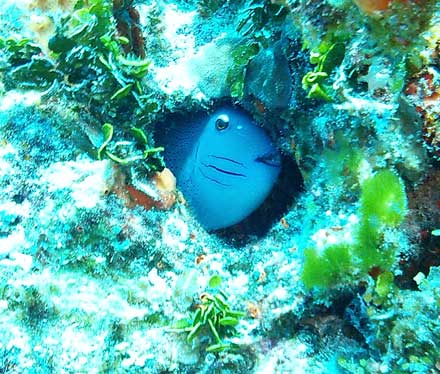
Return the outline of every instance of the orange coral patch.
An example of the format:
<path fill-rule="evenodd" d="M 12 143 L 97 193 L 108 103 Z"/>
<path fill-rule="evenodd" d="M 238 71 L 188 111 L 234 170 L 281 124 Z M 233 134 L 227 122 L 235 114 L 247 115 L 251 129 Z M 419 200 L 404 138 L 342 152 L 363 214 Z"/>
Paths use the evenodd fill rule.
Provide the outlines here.
<path fill-rule="evenodd" d="M 378 11 L 382 11 L 387 10 L 391 1 L 389 0 L 355 0 L 356 5 L 363 11 L 366 13 L 372 13 Z"/>
<path fill-rule="evenodd" d="M 153 177 L 153 182 L 154 180 L 155 184 L 159 191 L 168 192 L 174 192 L 176 189 L 176 179 L 172 172 L 167 167 L 160 172 L 156 173 Z"/>
<path fill-rule="evenodd" d="M 153 194 L 149 194 L 131 185 L 125 183 L 125 175 L 122 173 L 117 173 L 118 177 L 113 190 L 117 195 L 119 197 L 124 200 L 127 207 L 129 208 L 133 208 L 137 205 L 141 205 L 147 210 L 154 208 L 164 210 L 170 209 L 175 203 L 177 194 L 176 191 L 176 180 L 170 169 L 164 169 L 163 171 L 155 174 L 151 179 L 149 184 Z"/>
<path fill-rule="evenodd" d="M 143 206 L 146 210 L 150 210 L 154 205 L 155 207 L 155 202 L 151 197 L 147 195 L 143 192 L 137 189 L 130 185 L 126 185 L 126 189 L 129 195 L 131 202 L 135 204 L 135 205 L 139 205 Z"/>

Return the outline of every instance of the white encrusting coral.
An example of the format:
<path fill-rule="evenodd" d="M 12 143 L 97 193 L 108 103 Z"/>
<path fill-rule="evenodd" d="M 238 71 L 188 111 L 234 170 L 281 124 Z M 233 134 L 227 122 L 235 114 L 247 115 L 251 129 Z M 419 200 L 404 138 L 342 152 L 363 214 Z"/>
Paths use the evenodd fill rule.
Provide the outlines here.
<path fill-rule="evenodd" d="M 58 162 L 51 165 L 51 167 L 43 171 L 40 179 L 41 183 L 47 186 L 48 192 L 52 193 L 59 190 L 68 190 L 76 208 L 92 208 L 98 204 L 102 199 L 104 195 L 108 194 L 114 182 L 114 170 L 109 160 L 96 161 L 86 158 L 80 158 L 74 161 Z"/>

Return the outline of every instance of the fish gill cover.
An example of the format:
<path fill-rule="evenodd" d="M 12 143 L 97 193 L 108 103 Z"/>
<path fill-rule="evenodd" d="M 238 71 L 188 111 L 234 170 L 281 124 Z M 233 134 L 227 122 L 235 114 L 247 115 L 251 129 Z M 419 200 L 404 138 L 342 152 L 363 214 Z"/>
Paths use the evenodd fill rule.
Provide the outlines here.
<path fill-rule="evenodd" d="M 122 1 L 0 0 L 0 372 L 14 373 L 434 373 L 440 370 L 440 287 L 439 191 L 440 6 L 438 1 L 311 0 L 190 0 Z M 194 177 L 198 165 L 206 177 Z M 224 192 L 215 189 L 228 184 Z"/>

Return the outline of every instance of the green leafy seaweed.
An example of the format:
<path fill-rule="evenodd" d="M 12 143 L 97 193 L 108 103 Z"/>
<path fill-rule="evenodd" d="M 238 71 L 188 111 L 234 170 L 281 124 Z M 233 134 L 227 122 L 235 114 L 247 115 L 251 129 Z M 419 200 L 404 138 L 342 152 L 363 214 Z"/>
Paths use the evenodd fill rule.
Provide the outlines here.
<path fill-rule="evenodd" d="M 190 318 L 184 319 L 177 322 L 173 327 L 168 330 L 169 332 L 188 333 L 186 338 L 187 342 L 192 342 L 196 337 L 204 335 L 209 338 L 210 343 L 206 350 L 208 352 L 219 352 L 238 348 L 237 344 L 227 341 L 226 339 L 237 334 L 236 327 L 239 323 L 241 318 L 245 316 L 244 312 L 232 310 L 225 300 L 227 299 L 222 291 L 218 291 L 220 293 L 215 295 L 204 293 L 200 296 L 201 302 L 197 307 L 197 309 Z"/>

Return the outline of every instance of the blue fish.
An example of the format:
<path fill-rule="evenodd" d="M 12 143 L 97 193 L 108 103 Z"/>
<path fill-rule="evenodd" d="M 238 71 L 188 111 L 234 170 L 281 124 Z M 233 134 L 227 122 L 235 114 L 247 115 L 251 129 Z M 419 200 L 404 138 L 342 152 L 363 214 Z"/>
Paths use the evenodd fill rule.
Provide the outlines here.
<path fill-rule="evenodd" d="M 216 230 L 236 224 L 252 213 L 267 197 L 276 181 L 281 169 L 281 156 L 264 130 L 256 125 L 248 114 L 234 107 L 227 106 L 216 110 L 213 114 L 179 126 L 166 135 L 164 156 L 166 164 L 175 174 L 178 186 L 189 203 L 200 223 L 208 230 Z"/>

